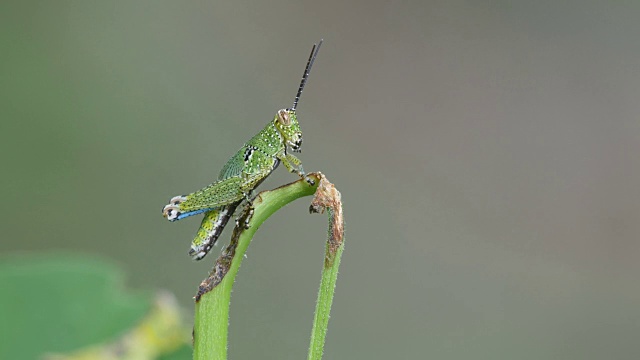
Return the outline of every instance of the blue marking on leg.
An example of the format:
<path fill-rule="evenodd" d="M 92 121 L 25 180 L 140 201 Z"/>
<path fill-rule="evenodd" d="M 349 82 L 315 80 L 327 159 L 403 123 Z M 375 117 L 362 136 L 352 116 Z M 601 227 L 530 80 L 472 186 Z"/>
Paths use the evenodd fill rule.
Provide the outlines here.
<path fill-rule="evenodd" d="M 187 217 L 195 215 L 212 210 L 212 208 L 207 208 L 205 209 L 195 210 L 193 211 L 182 213 L 176 218 L 176 220 L 180 220 Z"/>

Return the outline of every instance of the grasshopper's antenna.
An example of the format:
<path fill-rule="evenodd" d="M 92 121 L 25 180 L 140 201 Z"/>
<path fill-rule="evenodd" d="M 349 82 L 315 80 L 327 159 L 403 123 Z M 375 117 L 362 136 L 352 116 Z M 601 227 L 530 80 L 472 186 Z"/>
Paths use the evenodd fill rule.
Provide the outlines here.
<path fill-rule="evenodd" d="M 291 110 L 295 111 L 304 87 L 308 79 L 310 72 L 312 66 L 323 42 L 322 38 L 318 43 L 313 45 L 309 58 L 304 71 L 300 85 Z"/>

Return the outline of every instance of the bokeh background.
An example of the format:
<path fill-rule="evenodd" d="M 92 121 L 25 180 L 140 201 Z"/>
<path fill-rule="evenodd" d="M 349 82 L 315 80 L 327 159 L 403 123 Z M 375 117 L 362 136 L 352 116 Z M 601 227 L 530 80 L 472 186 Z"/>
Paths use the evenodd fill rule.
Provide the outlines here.
<path fill-rule="evenodd" d="M 112 258 L 126 270 L 131 289 L 170 289 L 189 310 L 198 284 L 207 273 L 218 250 L 201 262 L 193 262 L 186 253 L 200 220 L 191 219 L 169 224 L 159 211 L 171 196 L 196 190 L 212 181 L 227 158 L 271 119 L 277 109 L 291 105 L 311 44 L 323 37 L 325 41 L 297 112 L 306 138 L 301 158 L 307 170 L 322 170 L 344 195 L 347 241 L 326 346 L 326 359 L 501 359 L 640 359 L 640 187 L 640 4 L 636 2 L 548 1 L 271 1 L 267 2 L 87 1 L 3 1 L 0 5 L 0 156 L 2 160 L 0 223 L 2 254 L 69 251 Z M 307 214 L 308 200 L 300 200 L 277 213 L 258 233 L 241 268 L 231 300 L 230 357 L 238 359 L 297 359 L 305 357 L 323 255 L 326 218 Z M 272 188 L 296 178 L 279 168 L 260 189 Z"/>

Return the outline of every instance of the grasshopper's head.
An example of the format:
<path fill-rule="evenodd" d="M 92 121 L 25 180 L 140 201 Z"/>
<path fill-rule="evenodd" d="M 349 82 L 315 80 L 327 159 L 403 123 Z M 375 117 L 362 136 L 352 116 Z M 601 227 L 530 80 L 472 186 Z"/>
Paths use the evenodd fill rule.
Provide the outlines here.
<path fill-rule="evenodd" d="M 295 152 L 299 152 L 302 144 L 302 134 L 296 114 L 295 110 L 287 109 L 282 109 L 278 111 L 274 120 L 275 127 L 282 136 L 285 145 Z"/>
<path fill-rule="evenodd" d="M 283 138 L 283 141 L 285 145 L 295 152 L 299 152 L 302 144 L 302 134 L 296 114 L 296 109 L 302 92 L 308 79 L 311 68 L 320 48 L 322 44 L 322 39 L 318 44 L 314 44 L 313 46 L 306 65 L 299 88 L 291 108 L 287 109 L 282 109 L 277 112 L 274 122 L 276 128 Z"/>

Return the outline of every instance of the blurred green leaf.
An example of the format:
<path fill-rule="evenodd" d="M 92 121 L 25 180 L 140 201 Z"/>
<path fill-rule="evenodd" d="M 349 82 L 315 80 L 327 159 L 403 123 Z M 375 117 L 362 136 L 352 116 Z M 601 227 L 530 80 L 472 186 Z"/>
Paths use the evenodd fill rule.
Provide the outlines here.
<path fill-rule="evenodd" d="M 123 273 L 116 266 L 101 259 L 75 255 L 44 255 L 7 258 L 0 261 L 0 331 L 0 359 L 35 359 L 46 353 L 62 353 L 93 344 L 105 342 L 121 334 L 141 320 L 150 308 L 151 295 L 147 294 L 125 292 L 123 286 Z"/>

